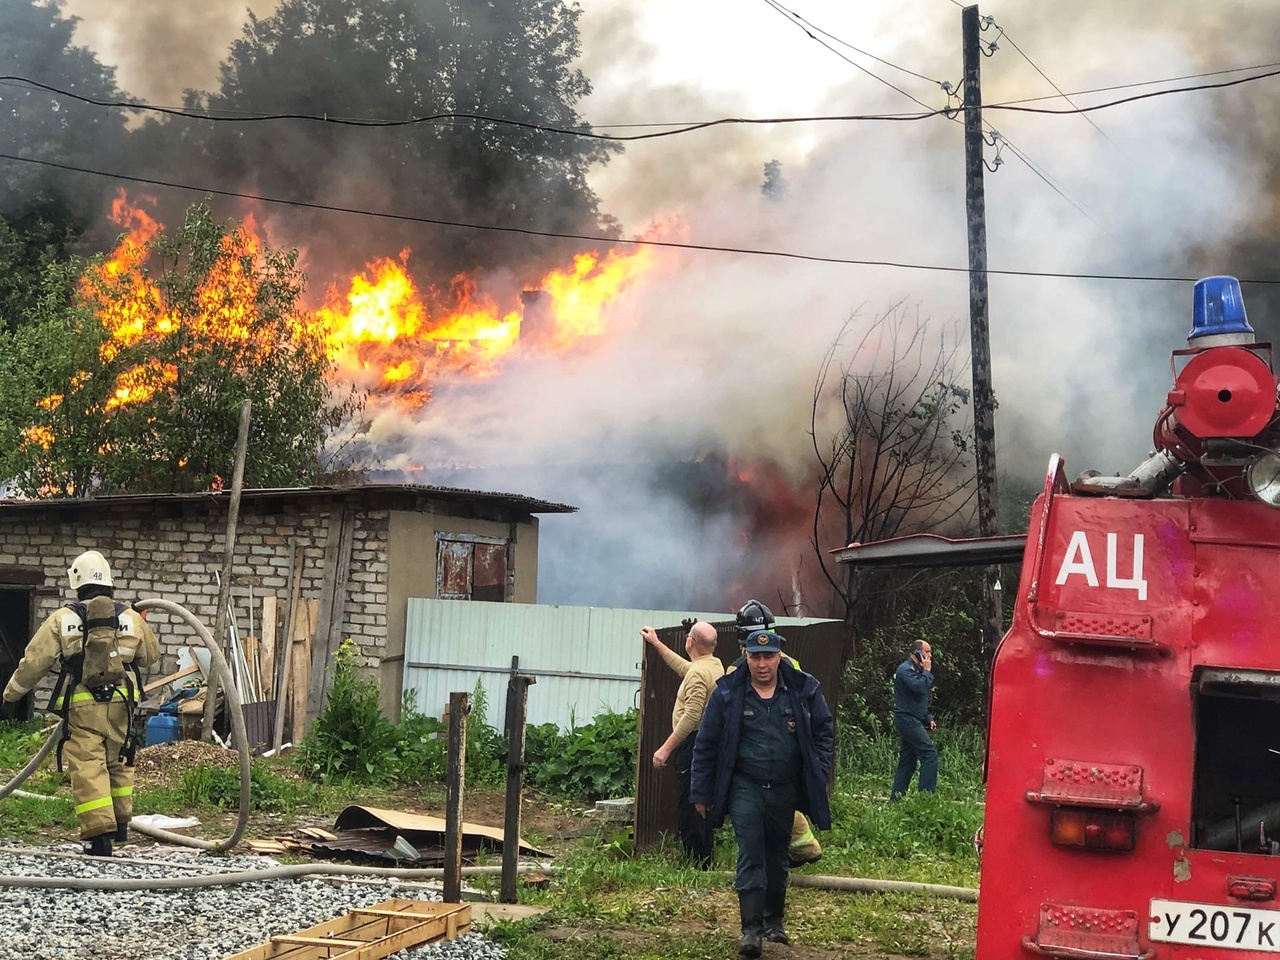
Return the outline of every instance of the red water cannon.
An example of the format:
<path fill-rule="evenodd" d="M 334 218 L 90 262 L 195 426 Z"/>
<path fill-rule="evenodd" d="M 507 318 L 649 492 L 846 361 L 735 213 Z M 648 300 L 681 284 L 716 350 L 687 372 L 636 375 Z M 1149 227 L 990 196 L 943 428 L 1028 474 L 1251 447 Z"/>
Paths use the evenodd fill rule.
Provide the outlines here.
<path fill-rule="evenodd" d="M 1154 441 L 1157 450 L 1175 459 L 1180 471 L 1172 480 L 1171 493 L 1184 496 L 1241 498 L 1253 495 L 1280 507 L 1280 412 L 1277 408 L 1277 380 L 1270 343 L 1258 343 L 1247 319 L 1239 283 L 1234 277 L 1214 276 L 1196 282 L 1192 327 L 1187 349 L 1174 351 L 1171 359 L 1175 382 L 1167 397 L 1167 405 L 1155 424 Z"/>

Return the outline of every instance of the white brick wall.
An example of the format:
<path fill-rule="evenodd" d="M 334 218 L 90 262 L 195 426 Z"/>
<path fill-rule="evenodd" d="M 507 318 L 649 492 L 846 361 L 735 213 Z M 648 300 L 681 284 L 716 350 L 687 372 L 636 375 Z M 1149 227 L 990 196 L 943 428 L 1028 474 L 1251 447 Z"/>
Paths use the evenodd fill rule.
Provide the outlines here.
<path fill-rule="evenodd" d="M 218 591 L 217 576 L 222 569 L 226 513 L 189 502 L 181 505 L 182 518 L 139 518 L 112 507 L 114 514 L 89 523 L 67 523 L 59 511 L 50 511 L 44 518 L 6 524 L 0 518 L 0 566 L 43 571 L 44 585 L 37 588 L 37 624 L 71 598 L 65 572 L 72 559 L 85 549 L 100 549 L 111 563 L 117 599 L 163 598 L 181 604 L 213 630 Z M 324 577 L 323 566 L 331 513 L 342 505 L 307 499 L 294 503 L 272 502 L 270 511 L 242 508 L 233 563 L 232 604 L 241 636 L 249 632 L 248 599 L 252 592 L 254 632 L 261 637 L 262 598 L 270 593 L 278 597 L 278 638 L 284 634 L 292 545 L 296 540 L 303 557 L 301 597 L 320 599 Z M 385 656 L 387 621 L 387 557 L 390 514 L 385 509 L 357 512 L 341 636 L 351 638 L 372 666 Z M 147 617 L 162 642 L 162 664 L 150 673 L 155 677 L 175 670 L 179 651 L 187 644 L 201 644 L 192 627 L 167 613 L 153 609 Z M 37 693 L 35 705 L 43 709 L 48 695 Z M 47 678 L 40 688 L 47 689 L 53 678 Z"/>

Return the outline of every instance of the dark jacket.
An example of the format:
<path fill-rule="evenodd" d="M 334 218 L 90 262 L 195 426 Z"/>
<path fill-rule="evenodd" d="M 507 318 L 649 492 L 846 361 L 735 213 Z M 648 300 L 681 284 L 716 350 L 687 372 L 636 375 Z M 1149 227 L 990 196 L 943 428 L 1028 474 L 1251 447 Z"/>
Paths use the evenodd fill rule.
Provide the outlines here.
<path fill-rule="evenodd" d="M 708 700 L 694 746 L 691 776 L 690 801 L 708 805 L 708 826 L 713 830 L 723 822 L 741 735 L 743 709 L 747 691 L 750 687 L 750 670 L 740 668 L 718 681 Z M 830 829 L 830 815 L 827 787 L 833 756 L 834 728 L 832 715 L 813 676 L 793 667 L 783 658 L 779 665 L 779 695 L 789 697 L 797 722 L 797 733 L 802 762 L 802 772 L 796 806 L 821 829 Z"/>
<path fill-rule="evenodd" d="M 908 659 L 898 666 L 894 676 L 894 717 L 912 717 L 927 725 L 932 719 L 929 704 L 930 690 L 934 683 L 934 676 L 930 671 L 924 670 L 914 659 Z"/>

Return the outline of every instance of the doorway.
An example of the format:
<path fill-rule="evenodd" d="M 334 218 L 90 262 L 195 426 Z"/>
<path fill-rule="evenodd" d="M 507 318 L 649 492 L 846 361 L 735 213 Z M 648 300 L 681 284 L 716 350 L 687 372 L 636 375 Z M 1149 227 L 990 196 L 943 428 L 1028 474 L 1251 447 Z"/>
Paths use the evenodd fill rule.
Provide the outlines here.
<path fill-rule="evenodd" d="M 7 684 L 22 656 L 33 629 L 34 588 L 27 586 L 0 585 L 0 688 Z M 32 717 L 32 696 L 29 692 L 19 704 L 16 718 L 24 720 Z"/>

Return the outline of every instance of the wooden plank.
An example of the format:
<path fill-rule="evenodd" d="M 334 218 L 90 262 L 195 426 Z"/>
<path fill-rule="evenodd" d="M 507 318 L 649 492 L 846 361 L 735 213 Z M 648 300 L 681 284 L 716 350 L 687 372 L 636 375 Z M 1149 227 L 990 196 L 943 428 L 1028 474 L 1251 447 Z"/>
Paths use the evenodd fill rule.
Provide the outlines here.
<path fill-rule="evenodd" d="M 157 679 L 145 685 L 143 689 L 144 693 L 148 693 L 198 672 L 200 668 L 198 664 L 194 663 L 188 667 L 169 675 Z"/>
<path fill-rule="evenodd" d="M 263 699 L 276 699 L 275 663 L 278 599 L 274 594 L 262 597 L 262 608 L 260 626 L 259 670 L 260 680 L 260 687 L 263 693 Z"/>
<path fill-rule="evenodd" d="M 334 937 L 312 937 L 299 934 L 289 934 L 285 935 L 278 935 L 272 938 L 275 942 L 307 945 L 324 946 L 360 947 L 368 945 L 370 941 L 366 940 L 347 940 Z"/>
<path fill-rule="evenodd" d="M 314 598 L 300 600 L 298 607 L 298 614 L 292 644 L 290 685 L 292 712 L 292 741 L 298 744 L 305 735 L 309 723 L 308 708 L 309 682 L 311 667 L 311 652 L 314 640 L 320 601 Z"/>
<path fill-rule="evenodd" d="M 259 653 L 259 638 L 247 633 L 241 640 L 241 651 L 244 663 L 245 676 L 244 680 L 245 692 L 244 702 L 256 702 L 264 699 L 259 689 L 259 682 L 260 672 L 258 667 Z"/>
<path fill-rule="evenodd" d="M 396 898 L 365 908 L 355 909 L 340 917 L 290 934 L 274 936 L 271 941 L 229 957 L 225 960 L 371 960 L 380 960 L 405 949 L 456 937 L 470 929 L 471 907 L 467 904 L 446 904 Z M 392 925 L 408 924 L 401 929 L 392 931 Z"/>
<path fill-rule="evenodd" d="M 285 614 L 286 621 L 284 634 L 281 639 L 282 649 L 278 661 L 279 690 L 277 696 L 276 722 L 272 747 L 277 750 L 282 746 L 285 716 L 288 711 L 288 687 L 290 679 L 290 662 L 292 654 L 292 636 L 296 616 L 297 600 L 300 596 L 302 571 L 304 560 L 304 553 L 299 543 L 295 540 L 292 544 L 291 562 L 292 570 L 286 603 Z"/>
<path fill-rule="evenodd" d="M 307 709 L 309 720 L 318 716 L 323 706 L 325 693 L 332 678 L 334 657 L 341 639 L 351 558 L 354 543 L 355 511 L 344 507 L 331 513 L 325 553 L 319 615 L 313 648 Z"/>

